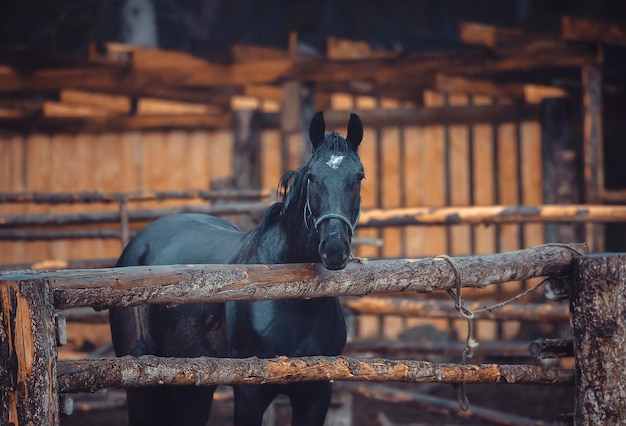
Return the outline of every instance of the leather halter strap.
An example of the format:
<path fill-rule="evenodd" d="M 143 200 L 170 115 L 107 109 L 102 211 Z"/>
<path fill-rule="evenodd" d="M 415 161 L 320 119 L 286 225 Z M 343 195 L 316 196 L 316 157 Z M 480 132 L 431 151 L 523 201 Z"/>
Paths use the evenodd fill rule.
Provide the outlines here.
<path fill-rule="evenodd" d="M 354 235 L 356 224 L 357 224 L 361 214 L 360 208 L 358 214 L 354 223 L 349 220 L 346 216 L 340 213 L 324 213 L 316 219 L 310 207 L 309 192 L 309 181 L 307 181 L 307 187 L 306 202 L 303 214 L 303 218 L 306 229 L 310 231 L 307 220 L 309 216 L 314 218 L 314 226 L 316 230 L 323 221 L 333 218 L 339 219 L 347 225 L 350 230 L 352 236 Z"/>

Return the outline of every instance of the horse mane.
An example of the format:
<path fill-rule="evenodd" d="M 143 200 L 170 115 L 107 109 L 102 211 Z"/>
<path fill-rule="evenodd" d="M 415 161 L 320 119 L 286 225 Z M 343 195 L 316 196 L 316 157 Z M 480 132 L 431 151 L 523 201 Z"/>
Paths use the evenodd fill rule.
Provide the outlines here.
<path fill-rule="evenodd" d="M 249 234 L 247 248 L 244 255 L 244 259 L 249 259 L 258 245 L 258 242 L 266 232 L 280 220 L 286 221 L 281 226 L 282 229 L 296 229 L 289 227 L 298 226 L 302 226 L 302 214 L 296 213 L 296 210 L 302 212 L 304 208 L 304 200 L 306 196 L 306 167 L 295 170 L 290 170 L 284 173 L 279 182 L 278 189 L 279 201 L 273 204 L 266 209 L 259 223 Z"/>

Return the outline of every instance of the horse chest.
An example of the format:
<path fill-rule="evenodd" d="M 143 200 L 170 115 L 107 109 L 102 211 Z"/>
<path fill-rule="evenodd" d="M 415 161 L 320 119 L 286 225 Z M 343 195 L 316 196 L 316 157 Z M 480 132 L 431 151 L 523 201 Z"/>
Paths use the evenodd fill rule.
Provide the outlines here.
<path fill-rule="evenodd" d="M 342 350 L 345 343 L 345 327 L 343 317 L 338 302 L 332 299 L 304 301 L 287 300 L 255 302 L 251 303 L 247 302 L 227 304 L 226 317 L 230 345 L 233 356 L 249 356 L 272 357 L 279 355 L 296 356 L 339 354 Z"/>

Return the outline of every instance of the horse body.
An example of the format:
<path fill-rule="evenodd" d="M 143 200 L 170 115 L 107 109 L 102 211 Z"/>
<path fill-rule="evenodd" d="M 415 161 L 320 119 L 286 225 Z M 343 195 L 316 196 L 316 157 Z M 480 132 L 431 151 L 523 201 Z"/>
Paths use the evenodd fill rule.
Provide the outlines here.
<path fill-rule="evenodd" d="M 364 173 L 356 150 L 362 138 L 362 126 L 357 116 L 351 115 L 346 140 L 335 133 L 325 134 L 323 116 L 318 112 L 311 123 L 310 137 L 314 147 L 312 158 L 306 167 L 286 174 L 281 183 L 285 192 L 284 200 L 267 209 L 259 226 L 246 234 L 226 221 L 208 215 L 184 214 L 163 217 L 144 228 L 125 249 L 118 262 L 117 266 L 179 264 L 232 263 L 259 264 L 321 262 L 329 269 L 344 268 L 350 255 L 350 243 L 360 208 L 360 183 Z M 111 327 L 116 354 L 138 356 L 146 354 L 183 357 L 216 356 L 272 358 L 278 356 L 340 355 L 345 344 L 346 330 L 338 298 L 302 299 L 184 305 L 172 308 L 160 305 L 111 309 Z M 130 425 L 204 425 L 209 415 L 214 387 L 155 387 L 127 390 Z M 261 425 L 263 413 L 278 393 L 288 394 L 292 405 L 292 425 L 322 425 L 330 402 L 331 387 L 329 382 L 304 382 L 285 385 L 235 386 L 235 425 Z"/>

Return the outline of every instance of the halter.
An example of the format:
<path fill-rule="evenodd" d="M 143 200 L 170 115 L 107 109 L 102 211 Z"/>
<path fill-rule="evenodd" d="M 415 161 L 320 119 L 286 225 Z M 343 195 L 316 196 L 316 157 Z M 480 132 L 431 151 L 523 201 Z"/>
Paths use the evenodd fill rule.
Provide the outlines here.
<path fill-rule="evenodd" d="M 309 190 L 309 186 L 310 180 L 307 180 L 307 185 L 306 202 L 305 207 L 303 213 L 303 219 L 306 229 L 310 232 L 307 219 L 309 216 L 315 218 L 314 223 L 315 230 L 317 231 L 320 224 L 324 221 L 328 219 L 335 218 L 340 220 L 346 224 L 349 228 L 352 236 L 354 235 L 356 224 L 357 224 L 361 214 L 361 210 L 359 206 L 359 211 L 355 220 L 353 224 L 344 214 L 338 213 L 325 213 L 316 219 L 313 213 L 310 206 Z"/>

